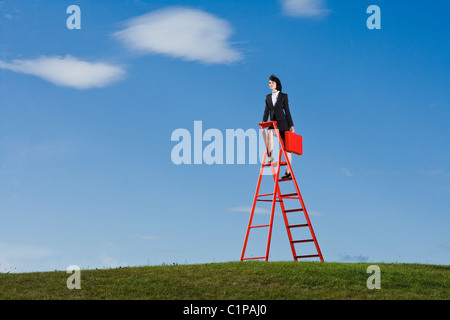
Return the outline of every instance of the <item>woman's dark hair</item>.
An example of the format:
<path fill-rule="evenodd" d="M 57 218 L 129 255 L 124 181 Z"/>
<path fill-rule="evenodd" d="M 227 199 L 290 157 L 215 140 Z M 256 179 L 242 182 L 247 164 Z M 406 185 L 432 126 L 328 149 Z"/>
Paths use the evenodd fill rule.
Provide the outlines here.
<path fill-rule="evenodd" d="M 279 92 L 280 91 L 282 90 L 282 86 L 280 81 L 276 76 L 272 74 L 269 79 L 270 80 L 275 82 L 276 84 L 276 88 Z"/>

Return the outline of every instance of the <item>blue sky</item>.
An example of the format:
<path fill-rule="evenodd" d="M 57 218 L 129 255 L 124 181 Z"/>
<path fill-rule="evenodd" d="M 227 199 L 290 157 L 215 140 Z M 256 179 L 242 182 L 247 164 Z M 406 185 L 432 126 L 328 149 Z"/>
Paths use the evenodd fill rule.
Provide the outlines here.
<path fill-rule="evenodd" d="M 263 114 L 269 76 L 276 73 L 288 95 L 296 132 L 304 137 L 304 155 L 294 157 L 293 168 L 326 262 L 392 262 L 450 264 L 450 94 L 449 1 L 321 1 L 307 0 L 275 1 L 0 1 L 0 272 L 63 270 L 72 265 L 88 268 L 181 263 L 203 263 L 239 260 L 259 171 L 259 164 L 173 164 L 170 153 L 177 143 L 171 140 L 173 131 L 182 127 L 193 133 L 194 121 L 202 121 L 203 129 L 255 129 Z M 292 260 L 280 214 L 276 215 L 270 260 Z M 368 29 L 366 8 L 374 3 L 381 9 L 381 29 Z M 68 6 L 77 5 L 81 10 L 81 29 L 67 29 Z M 248 254 L 258 256 L 264 251 L 263 238 L 260 248 Z M 263 208 L 257 219 L 270 219 Z"/>

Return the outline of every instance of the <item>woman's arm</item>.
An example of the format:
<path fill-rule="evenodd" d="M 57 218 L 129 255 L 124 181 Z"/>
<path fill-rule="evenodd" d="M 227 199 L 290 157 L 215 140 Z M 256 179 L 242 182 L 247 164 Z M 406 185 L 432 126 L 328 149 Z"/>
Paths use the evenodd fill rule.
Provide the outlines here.
<path fill-rule="evenodd" d="M 285 96 L 283 107 L 285 111 L 286 119 L 291 132 L 295 132 L 294 126 L 290 111 L 289 107 L 288 96 L 286 93 Z"/>
<path fill-rule="evenodd" d="M 269 108 L 267 104 L 267 99 L 266 97 L 265 104 L 265 110 L 263 115 L 263 119 L 262 122 L 267 122 L 269 114 Z"/>

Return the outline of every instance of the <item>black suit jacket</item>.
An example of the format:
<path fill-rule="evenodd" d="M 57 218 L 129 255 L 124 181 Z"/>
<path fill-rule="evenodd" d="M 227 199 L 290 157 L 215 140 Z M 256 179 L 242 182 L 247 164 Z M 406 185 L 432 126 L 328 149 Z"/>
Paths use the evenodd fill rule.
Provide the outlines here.
<path fill-rule="evenodd" d="M 263 122 L 267 122 L 270 114 L 271 121 L 277 121 L 277 125 L 280 131 L 289 131 L 294 124 L 290 113 L 288 99 L 288 95 L 279 91 L 278 99 L 274 107 L 272 100 L 272 94 L 267 94 L 265 101 L 265 109 L 263 117 Z"/>

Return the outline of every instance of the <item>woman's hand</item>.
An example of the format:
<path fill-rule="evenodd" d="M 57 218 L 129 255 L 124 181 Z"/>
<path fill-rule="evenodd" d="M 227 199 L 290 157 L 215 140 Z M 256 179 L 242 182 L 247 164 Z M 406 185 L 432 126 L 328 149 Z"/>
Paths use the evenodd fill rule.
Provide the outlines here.
<path fill-rule="evenodd" d="M 295 133 L 295 130 L 293 125 L 290 129 L 291 132 L 294 133 Z"/>

